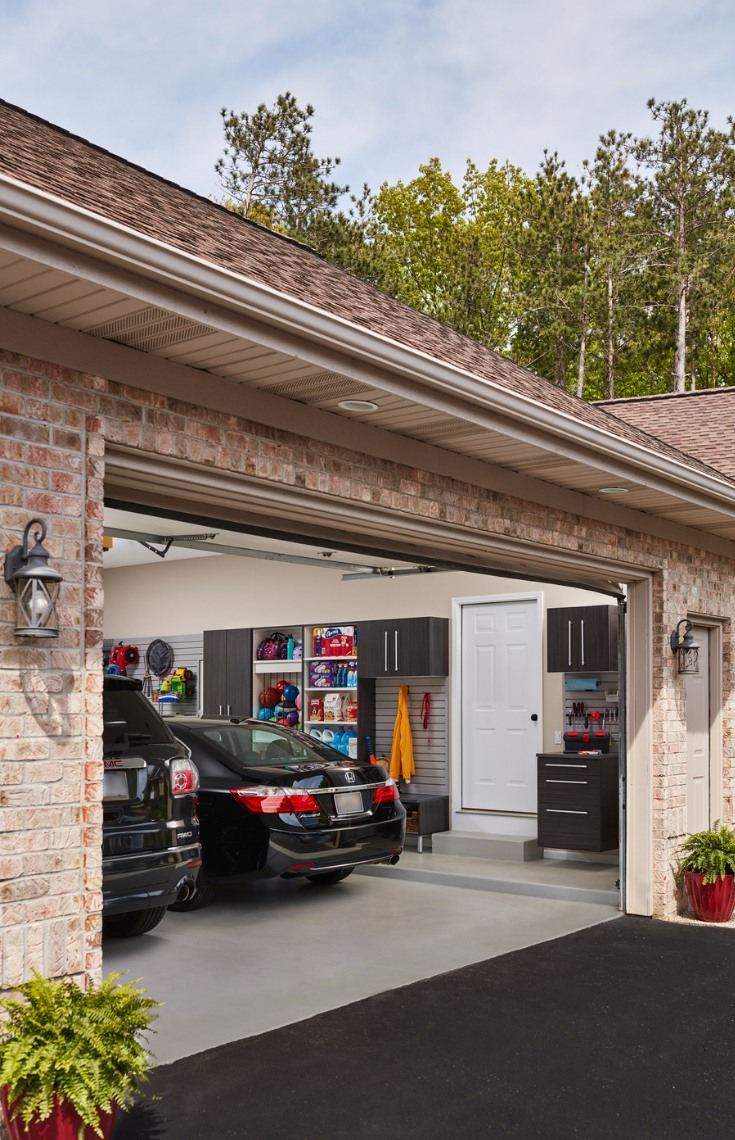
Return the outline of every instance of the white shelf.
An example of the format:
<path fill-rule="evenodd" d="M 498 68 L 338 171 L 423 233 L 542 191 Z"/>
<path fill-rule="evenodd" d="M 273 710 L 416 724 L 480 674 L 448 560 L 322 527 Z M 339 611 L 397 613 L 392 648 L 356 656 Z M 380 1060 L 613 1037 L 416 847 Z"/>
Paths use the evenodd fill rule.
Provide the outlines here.
<path fill-rule="evenodd" d="M 325 727 L 351 725 L 357 725 L 357 720 L 329 720 L 322 720 L 318 721 L 308 720 L 304 721 L 304 725 L 322 725 Z"/>
<path fill-rule="evenodd" d="M 305 692 L 353 692 L 357 695 L 357 688 L 350 686 L 341 687 L 331 686 L 323 686 L 321 687 L 305 687 Z"/>
<path fill-rule="evenodd" d="M 305 661 L 310 662 L 332 662 L 352 660 L 357 660 L 357 655 L 347 655 L 333 656 L 308 657 L 304 658 Z"/>
<path fill-rule="evenodd" d="M 282 673 L 291 672 L 300 672 L 302 668 L 302 661 L 298 659 L 294 660 L 288 660 L 258 661 L 254 662 L 254 672 L 257 674 Z"/>

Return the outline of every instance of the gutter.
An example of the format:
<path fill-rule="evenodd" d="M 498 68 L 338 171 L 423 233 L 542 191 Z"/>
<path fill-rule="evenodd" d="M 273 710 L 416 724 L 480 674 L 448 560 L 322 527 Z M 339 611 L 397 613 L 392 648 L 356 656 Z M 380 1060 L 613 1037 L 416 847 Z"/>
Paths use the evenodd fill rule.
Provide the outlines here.
<path fill-rule="evenodd" d="M 426 388 L 472 405 L 465 411 L 447 408 L 448 413 L 472 421 L 481 409 L 514 421 L 523 429 L 530 425 L 559 441 L 556 453 L 599 466 L 599 454 L 642 471 L 642 476 L 619 472 L 622 478 L 631 479 L 713 510 L 735 513 L 735 486 L 714 474 L 703 473 L 678 460 L 622 438 L 606 429 L 581 422 L 572 414 L 551 407 L 402 344 L 190 254 L 43 191 L 0 173 L 0 218 L 13 227 L 79 251 L 190 295 L 194 294 L 226 309 L 239 311 L 267 325 L 357 359 L 370 367 L 408 379 L 425 392 Z M 651 474 L 677 486 L 677 491 L 651 478 Z M 482 427 L 498 430 L 499 425 L 480 423 Z M 406 398 L 420 399 L 415 392 Z M 208 322 L 206 314 L 196 318 Z"/>

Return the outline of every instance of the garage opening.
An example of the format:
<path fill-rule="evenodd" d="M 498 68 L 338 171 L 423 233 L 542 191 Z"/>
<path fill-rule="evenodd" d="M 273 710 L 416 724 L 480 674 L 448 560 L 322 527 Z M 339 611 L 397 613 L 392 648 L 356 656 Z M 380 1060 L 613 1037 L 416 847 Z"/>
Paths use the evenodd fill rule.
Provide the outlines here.
<path fill-rule="evenodd" d="M 624 701 L 617 600 L 610 594 L 564 584 L 460 569 L 353 543 L 352 549 L 278 528 L 248 527 L 116 500 L 105 508 L 105 655 L 129 644 L 138 652 L 126 672 L 142 681 L 146 695 L 166 717 L 251 718 L 284 723 L 362 764 L 375 760 L 388 770 L 402 689 L 405 693 L 414 771 L 394 769 L 408 813 L 408 846 L 424 851 L 509 864 L 553 861 L 577 885 L 582 864 L 613 869 L 593 879 L 612 896 L 620 887 L 619 844 Z M 162 642 L 169 648 L 171 668 L 158 676 L 149 661 Z M 577 759 L 556 754 L 578 751 Z"/>

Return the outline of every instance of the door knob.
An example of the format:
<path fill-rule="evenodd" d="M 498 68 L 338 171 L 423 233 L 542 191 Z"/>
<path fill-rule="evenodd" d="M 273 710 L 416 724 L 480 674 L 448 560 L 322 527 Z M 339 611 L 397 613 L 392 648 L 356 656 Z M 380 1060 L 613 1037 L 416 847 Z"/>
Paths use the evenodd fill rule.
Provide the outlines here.
<path fill-rule="evenodd" d="M 531 715 L 531 719 L 533 722 L 537 722 L 538 718 L 538 716 L 537 714 L 533 714 Z"/>

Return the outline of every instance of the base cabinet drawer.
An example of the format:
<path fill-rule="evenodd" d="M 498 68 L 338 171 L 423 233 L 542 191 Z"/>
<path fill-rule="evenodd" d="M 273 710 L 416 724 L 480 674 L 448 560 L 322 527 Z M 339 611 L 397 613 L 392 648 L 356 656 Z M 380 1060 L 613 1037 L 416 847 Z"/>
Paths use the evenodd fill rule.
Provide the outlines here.
<path fill-rule="evenodd" d="M 618 847 L 619 790 L 618 783 L 618 757 L 612 754 L 596 757 L 565 754 L 539 754 L 538 762 L 538 844 L 542 847 L 593 852 L 612 850 Z"/>
<path fill-rule="evenodd" d="M 584 807 L 578 804 L 571 806 L 562 802 L 551 804 L 538 803 L 538 845 L 544 847 L 588 851 L 596 851 L 605 849 L 600 846 L 601 836 L 599 805 L 591 805 Z"/>

